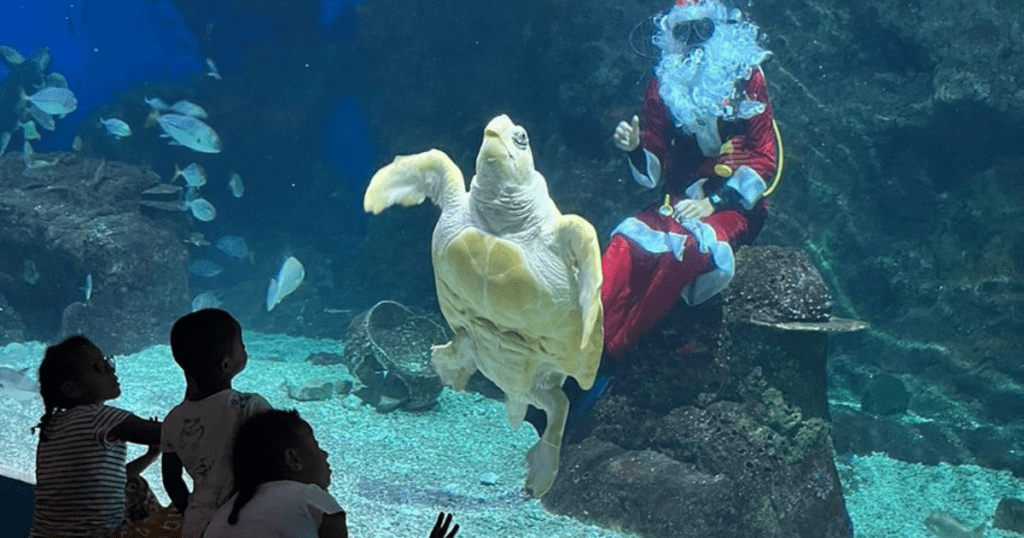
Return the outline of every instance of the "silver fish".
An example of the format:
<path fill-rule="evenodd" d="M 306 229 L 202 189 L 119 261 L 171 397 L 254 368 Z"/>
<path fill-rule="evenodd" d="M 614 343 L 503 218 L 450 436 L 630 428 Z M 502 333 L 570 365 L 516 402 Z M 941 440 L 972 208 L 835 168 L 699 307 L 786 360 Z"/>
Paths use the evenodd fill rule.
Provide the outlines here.
<path fill-rule="evenodd" d="M 25 59 L 17 50 L 9 46 L 0 46 L 0 55 L 2 55 L 8 63 L 14 66 L 24 63 Z"/>
<path fill-rule="evenodd" d="M 237 172 L 232 171 L 228 184 L 228 188 L 232 194 L 236 198 L 241 198 L 244 193 L 244 185 L 240 176 Z"/>
<path fill-rule="evenodd" d="M 38 107 L 42 111 L 52 115 L 65 115 L 74 111 L 78 107 L 78 102 L 73 92 L 67 88 L 51 87 L 46 87 L 29 96 L 25 94 L 23 89 L 21 93 L 22 99 L 30 102 Z"/>
<path fill-rule="evenodd" d="M 2 156 L 5 152 L 8 145 L 11 139 L 11 133 L 4 131 L 0 136 L 0 156 Z"/>
<path fill-rule="evenodd" d="M 216 243 L 216 247 L 225 254 L 233 258 L 240 259 L 247 259 L 251 254 L 243 237 L 234 235 L 224 235 Z"/>
<path fill-rule="evenodd" d="M 218 297 L 212 292 L 207 291 L 199 294 L 193 298 L 191 305 L 191 311 L 193 312 L 208 308 L 216 308 L 222 305 L 222 303 Z"/>
<path fill-rule="evenodd" d="M 160 183 L 141 192 L 142 195 L 172 195 L 181 193 L 182 189 L 180 186 Z"/>
<path fill-rule="evenodd" d="M 204 222 L 211 222 L 216 216 L 216 209 L 210 202 L 202 198 L 197 198 L 186 203 L 187 208 L 189 209 L 194 217 Z"/>
<path fill-rule="evenodd" d="M 217 80 L 221 80 L 221 76 L 212 58 L 207 58 L 206 63 L 208 70 L 207 76 L 209 76 Z"/>
<path fill-rule="evenodd" d="M 218 264 L 212 261 L 204 259 L 197 259 L 190 263 L 189 270 L 192 274 L 205 277 L 213 277 L 219 275 L 224 269 Z"/>
<path fill-rule="evenodd" d="M 145 103 L 153 109 L 157 111 L 164 111 L 169 110 L 170 106 L 164 101 L 160 98 L 150 98 L 144 97 Z"/>
<path fill-rule="evenodd" d="M 202 119 L 208 118 L 207 112 L 200 106 L 186 100 L 180 100 L 170 106 L 170 111 L 175 113 Z"/>
<path fill-rule="evenodd" d="M 950 514 L 943 511 L 935 510 L 930 513 L 924 521 L 925 527 L 933 534 L 939 538 L 983 538 L 986 525 L 983 523 L 973 529 L 969 529 L 957 520 Z"/>
<path fill-rule="evenodd" d="M 68 83 L 65 77 L 61 73 L 53 72 L 46 75 L 46 85 L 52 87 L 65 88 L 69 87 Z"/>
<path fill-rule="evenodd" d="M 189 116 L 177 114 L 164 114 L 156 117 L 156 121 L 167 136 L 171 138 L 177 143 L 198 152 L 209 153 L 220 153 L 222 145 L 218 135 L 211 127 L 199 119 Z"/>
<path fill-rule="evenodd" d="M 30 369 L 26 368 L 18 370 L 8 367 L 0 367 L 0 393 L 4 394 L 20 402 L 27 402 L 39 397 L 39 384 L 29 376 Z"/>
<path fill-rule="evenodd" d="M 192 232 L 188 238 L 183 240 L 183 242 L 199 247 L 204 246 L 209 246 L 210 242 L 206 239 L 202 233 L 198 232 Z"/>
<path fill-rule="evenodd" d="M 85 286 L 84 284 L 83 290 L 86 302 L 90 301 L 93 291 L 93 279 L 91 274 L 87 274 L 85 281 Z"/>
<path fill-rule="evenodd" d="M 110 135 L 117 139 L 131 136 L 132 132 L 130 126 L 122 120 L 117 118 L 109 118 L 105 119 L 101 118 L 100 123 Z"/>
<path fill-rule="evenodd" d="M 35 122 L 31 120 L 23 123 L 19 123 L 18 126 L 22 128 L 23 134 L 25 140 L 40 140 L 41 136 L 36 128 Z"/>
<path fill-rule="evenodd" d="M 304 279 L 305 271 L 301 262 L 294 257 L 290 256 L 285 260 L 280 269 L 276 278 L 272 278 L 267 292 L 266 307 L 268 312 L 270 311 L 288 295 L 295 291 Z"/>
<path fill-rule="evenodd" d="M 193 162 L 185 168 L 181 169 L 175 164 L 175 173 L 171 180 L 173 182 L 179 177 L 183 177 L 187 185 L 193 187 L 200 187 L 206 184 L 207 180 L 207 175 L 205 169 L 197 163 Z"/>
<path fill-rule="evenodd" d="M 35 63 L 40 73 L 46 70 L 50 63 L 51 57 L 48 49 L 43 49 L 38 52 L 32 57 L 32 62 Z"/>
<path fill-rule="evenodd" d="M 33 119 L 37 122 L 37 124 L 47 130 L 54 131 L 56 126 L 55 121 L 51 115 L 38 108 L 35 104 L 29 102 L 28 110 Z"/>

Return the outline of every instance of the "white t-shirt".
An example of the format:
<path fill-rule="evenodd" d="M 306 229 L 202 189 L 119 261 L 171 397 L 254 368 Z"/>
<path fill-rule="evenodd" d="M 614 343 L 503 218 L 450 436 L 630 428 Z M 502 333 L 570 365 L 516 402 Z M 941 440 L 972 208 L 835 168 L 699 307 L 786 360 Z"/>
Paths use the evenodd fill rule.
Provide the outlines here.
<path fill-rule="evenodd" d="M 254 496 L 241 508 L 237 523 L 231 526 L 227 521 L 233 506 L 236 496 L 232 496 L 216 513 L 207 528 L 204 538 L 317 538 L 324 516 L 339 513 L 342 509 L 333 496 L 316 485 L 287 480 L 266 482 L 258 487 Z"/>
<path fill-rule="evenodd" d="M 173 408 L 163 422 L 161 436 L 161 451 L 175 453 L 192 479 L 193 487 L 184 516 L 181 538 L 198 538 L 212 515 L 230 495 L 233 489 L 232 453 L 234 437 L 242 423 L 252 415 L 271 409 L 270 403 L 257 394 L 242 393 L 231 389 L 227 389 L 198 401 L 184 401 Z"/>

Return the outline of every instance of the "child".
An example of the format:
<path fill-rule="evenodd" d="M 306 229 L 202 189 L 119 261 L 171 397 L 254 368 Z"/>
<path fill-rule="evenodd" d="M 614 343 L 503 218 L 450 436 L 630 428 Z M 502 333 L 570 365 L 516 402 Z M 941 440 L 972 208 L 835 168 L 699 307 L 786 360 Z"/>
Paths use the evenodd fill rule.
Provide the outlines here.
<path fill-rule="evenodd" d="M 184 316 L 175 322 L 170 335 L 171 349 L 175 361 L 185 373 L 187 386 L 184 401 L 173 408 L 165 418 L 162 433 L 162 475 L 165 488 L 174 505 L 184 516 L 181 538 L 199 538 L 211 517 L 233 490 L 231 451 L 234 435 L 243 421 L 257 412 L 271 409 L 269 403 L 257 394 L 240 393 L 232 388 L 232 379 L 245 368 L 248 358 L 242 338 L 242 327 L 228 312 L 218 309 L 203 309 Z M 193 490 L 190 494 L 182 476 L 183 467 L 193 480 Z"/>
<path fill-rule="evenodd" d="M 205 538 L 263 538 L 278 537 L 301 538 L 347 538 L 346 513 L 327 491 L 331 475 L 326 453 L 319 445 L 309 424 L 301 418 L 295 410 L 285 411 L 275 410 L 258 414 L 245 422 L 238 432 L 233 449 L 236 494 L 216 512 L 206 532 Z M 448 532 L 452 516 L 441 512 L 429 538 L 453 538 L 460 528 L 457 524 Z"/>
<path fill-rule="evenodd" d="M 127 411 L 103 404 L 122 395 L 113 363 L 87 338 L 79 335 L 70 337 L 55 345 L 48 347 L 39 368 L 39 383 L 45 411 L 38 425 L 40 436 L 36 458 L 35 504 L 30 538 L 106 537 L 120 527 L 125 517 L 126 494 L 126 442 L 148 445 L 159 444 L 161 422 L 145 420 Z"/>

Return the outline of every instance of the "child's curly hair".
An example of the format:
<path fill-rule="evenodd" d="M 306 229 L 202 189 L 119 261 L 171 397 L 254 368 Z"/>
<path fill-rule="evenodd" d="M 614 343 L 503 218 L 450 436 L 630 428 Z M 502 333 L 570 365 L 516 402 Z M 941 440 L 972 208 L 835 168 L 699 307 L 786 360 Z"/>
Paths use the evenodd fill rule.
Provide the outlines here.
<path fill-rule="evenodd" d="M 75 361 L 79 359 L 90 349 L 98 349 L 93 342 L 83 335 L 73 335 L 56 344 L 49 346 L 46 350 L 38 371 L 38 380 L 45 411 L 38 424 L 31 429 L 33 433 L 38 429 L 40 433 L 40 440 L 47 441 L 45 427 L 53 417 L 56 411 L 72 407 L 74 403 L 62 392 L 61 388 L 64 383 L 71 380 L 77 373 L 73 365 Z"/>

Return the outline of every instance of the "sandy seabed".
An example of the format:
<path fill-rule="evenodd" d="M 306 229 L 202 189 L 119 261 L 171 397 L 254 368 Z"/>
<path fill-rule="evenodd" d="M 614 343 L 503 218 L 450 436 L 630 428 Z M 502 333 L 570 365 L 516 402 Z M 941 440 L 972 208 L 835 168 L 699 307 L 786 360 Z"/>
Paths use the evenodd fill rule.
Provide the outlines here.
<path fill-rule="evenodd" d="M 237 390 L 261 393 L 275 408 L 295 408 L 311 423 L 322 447 L 328 451 L 333 474 L 330 491 L 347 511 L 350 535 L 359 538 L 427 536 L 438 510 L 452 511 L 463 530 L 458 535 L 528 538 L 617 538 L 637 536 L 548 513 L 537 500 L 526 497 L 522 488 L 526 476 L 525 455 L 537 437 L 528 425 L 514 431 L 506 424 L 504 405 L 474 393 L 443 391 L 436 406 L 427 412 L 379 414 L 353 396 L 304 403 L 290 398 L 286 386 L 352 378 L 344 366 L 315 366 L 304 361 L 309 354 L 319 352 L 342 353 L 340 342 L 246 332 L 245 339 L 251 362 L 233 383 Z M 1024 482 L 1005 472 L 967 466 L 909 464 L 878 455 L 837 460 L 847 505 L 857 538 L 925 538 L 933 536 L 922 523 L 932 510 L 944 510 L 972 527 L 990 518 L 1002 497 L 1024 498 Z M 123 395 L 108 403 L 144 417 L 163 416 L 182 399 L 185 383 L 166 346 L 155 346 L 138 353 L 116 358 Z M 34 460 L 37 437 L 29 432 L 43 412 L 41 400 L 18 402 L 0 390 L 0 474 L 34 483 Z M 29 368 L 33 378 L 45 346 L 40 342 L 0 346 L 0 367 Z M 143 474 L 164 504 L 169 502 L 160 482 L 158 463 Z M 990 538 L 1008 538 L 1020 535 L 989 528 L 984 535 Z M 492 472 L 499 478 L 494 486 L 481 485 L 480 476 Z M 129 445 L 129 459 L 144 452 L 144 447 Z"/>

